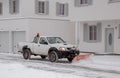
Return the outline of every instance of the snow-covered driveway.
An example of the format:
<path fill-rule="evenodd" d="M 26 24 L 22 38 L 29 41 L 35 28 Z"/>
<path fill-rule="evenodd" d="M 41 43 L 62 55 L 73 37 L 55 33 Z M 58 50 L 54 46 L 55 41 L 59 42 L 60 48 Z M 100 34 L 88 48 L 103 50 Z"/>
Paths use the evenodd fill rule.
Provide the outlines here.
<path fill-rule="evenodd" d="M 57 63 L 52 63 L 47 60 L 41 60 L 40 56 L 34 57 L 33 56 L 31 60 L 25 60 L 23 59 L 21 53 L 20 55 L 18 54 L 12 54 L 0 53 L 0 77 L 3 78 L 27 78 L 25 77 L 30 78 L 39 78 L 37 77 L 46 78 L 120 78 L 120 77 L 119 73 L 111 73 L 113 72 L 99 70 L 87 68 L 80 66 L 80 64 L 72 64 L 67 62 L 67 60 L 61 60 Z M 88 63 L 93 61 L 86 60 L 88 61 Z"/>

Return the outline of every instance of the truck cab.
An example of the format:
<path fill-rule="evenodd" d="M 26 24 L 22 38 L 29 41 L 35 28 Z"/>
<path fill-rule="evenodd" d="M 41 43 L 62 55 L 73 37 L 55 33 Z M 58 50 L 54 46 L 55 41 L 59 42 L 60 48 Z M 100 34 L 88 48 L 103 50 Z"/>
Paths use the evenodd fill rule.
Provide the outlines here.
<path fill-rule="evenodd" d="M 29 59 L 31 55 L 36 55 L 34 56 L 39 55 L 40 55 L 42 59 L 45 59 L 47 56 L 48 58 L 51 62 L 56 62 L 59 60 L 57 59 L 65 58 L 69 59 L 67 60 L 71 62 L 74 57 L 79 54 L 79 51 L 75 45 L 68 44 L 60 37 L 56 37 L 44 36 L 38 37 L 40 36 L 36 36 L 36 38 L 35 36 L 32 43 L 19 43 L 19 47 L 18 47 L 21 51 L 23 54 L 24 59 Z M 20 48 L 21 46 L 21 50 Z"/>

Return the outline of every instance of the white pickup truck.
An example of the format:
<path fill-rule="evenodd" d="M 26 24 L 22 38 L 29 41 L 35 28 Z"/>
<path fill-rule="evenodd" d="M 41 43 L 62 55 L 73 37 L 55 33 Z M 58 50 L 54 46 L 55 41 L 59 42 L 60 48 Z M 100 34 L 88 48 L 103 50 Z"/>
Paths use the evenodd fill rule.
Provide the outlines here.
<path fill-rule="evenodd" d="M 59 58 L 60 59 L 63 58 L 67 58 L 69 62 L 71 62 L 75 56 L 79 54 L 79 51 L 74 45 L 68 44 L 62 39 L 59 37 L 54 37 L 43 36 L 39 37 L 34 37 L 34 39 L 32 43 L 22 42 L 18 43 L 18 51 L 22 53 L 23 53 L 24 60 L 25 59 L 30 59 L 31 54 L 32 55 L 36 55 L 34 56 L 39 55 L 40 55 L 42 59 L 45 59 L 48 55 L 48 59 L 52 62 L 57 62 Z"/>

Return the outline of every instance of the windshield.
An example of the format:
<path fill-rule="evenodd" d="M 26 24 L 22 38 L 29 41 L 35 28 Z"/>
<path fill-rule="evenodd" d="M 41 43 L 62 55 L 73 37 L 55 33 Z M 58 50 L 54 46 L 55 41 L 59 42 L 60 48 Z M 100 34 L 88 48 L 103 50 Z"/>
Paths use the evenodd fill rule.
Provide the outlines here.
<path fill-rule="evenodd" d="M 50 44 L 61 43 L 65 43 L 65 41 L 59 37 L 47 37 L 47 39 Z"/>

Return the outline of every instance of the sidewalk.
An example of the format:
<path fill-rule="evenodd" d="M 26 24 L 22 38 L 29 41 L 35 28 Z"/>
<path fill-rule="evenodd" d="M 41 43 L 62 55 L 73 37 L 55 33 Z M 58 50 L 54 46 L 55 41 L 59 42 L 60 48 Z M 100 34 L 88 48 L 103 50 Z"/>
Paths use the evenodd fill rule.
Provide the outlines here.
<path fill-rule="evenodd" d="M 93 56 L 92 56 L 89 58 L 85 60 L 81 60 L 77 62 L 73 63 L 72 64 L 76 66 L 80 66 L 86 68 L 95 70 L 99 71 L 103 71 L 113 73 L 120 74 L 120 55 L 95 55 Z"/>

